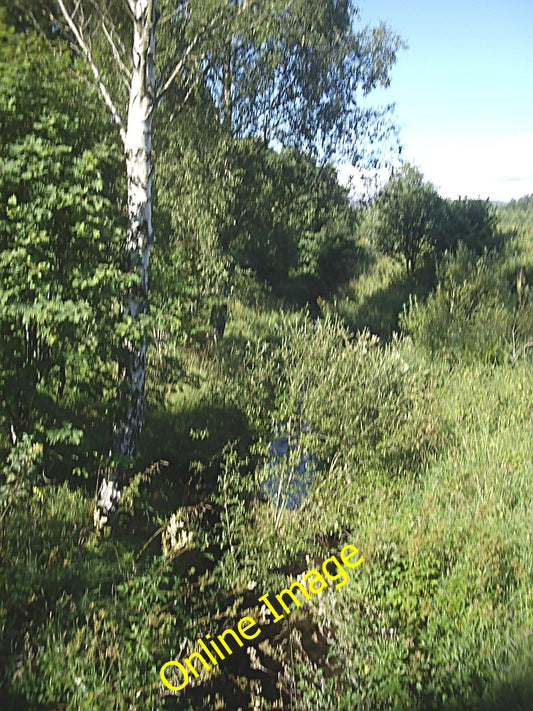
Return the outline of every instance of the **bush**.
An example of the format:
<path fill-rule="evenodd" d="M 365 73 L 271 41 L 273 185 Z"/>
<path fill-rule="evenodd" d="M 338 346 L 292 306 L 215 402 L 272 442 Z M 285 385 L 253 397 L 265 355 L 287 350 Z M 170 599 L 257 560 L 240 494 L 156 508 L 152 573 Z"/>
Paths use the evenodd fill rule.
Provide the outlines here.
<path fill-rule="evenodd" d="M 0 62 L 0 142 L 3 158 L 0 185 L 0 447 L 13 446 L 12 458 L 19 459 L 27 437 L 41 450 L 40 464 L 50 477 L 76 467 L 86 473 L 94 464 L 94 451 L 102 451 L 102 442 L 111 437 L 111 425 L 117 401 L 115 384 L 118 350 L 119 295 L 127 278 L 121 271 L 122 245 L 121 227 L 124 223 L 118 167 L 120 158 L 112 143 L 112 127 L 96 108 L 97 96 L 88 93 L 65 56 L 57 55 L 39 38 L 28 34 L 24 41 L 14 35 L 4 49 L 9 56 Z M 81 113 L 76 102 L 82 93 L 89 103 Z M 0 464 L 0 482 L 5 476 Z"/>
<path fill-rule="evenodd" d="M 463 245 L 459 245 L 456 254 L 446 253 L 437 266 L 437 286 L 424 305 L 415 298 L 411 298 L 401 317 L 401 327 L 412 336 L 415 342 L 432 354 L 441 353 L 452 363 L 464 358 L 470 361 L 479 360 L 486 363 L 502 362 L 512 356 L 514 334 L 533 334 L 533 317 L 531 304 L 527 304 L 521 309 L 516 309 L 516 298 L 513 294 L 508 269 L 504 262 L 493 253 L 486 253 L 478 258 Z"/>
<path fill-rule="evenodd" d="M 291 431 L 294 456 L 298 466 L 301 456 L 314 459 L 325 473 L 334 460 L 340 466 L 348 465 L 355 470 L 386 470 L 392 475 L 408 471 L 420 471 L 438 449 L 443 428 L 434 420 L 427 416 L 424 368 L 412 357 L 412 353 L 396 340 L 388 346 L 381 347 L 378 338 L 367 331 L 354 338 L 338 319 L 329 317 L 313 322 L 302 317 L 288 319 L 281 325 L 280 342 L 265 347 L 254 357 L 250 356 L 246 372 L 247 384 L 242 390 L 251 394 L 243 406 L 258 433 L 263 455 L 267 457 L 271 440 L 280 428 Z"/>
<path fill-rule="evenodd" d="M 496 209 L 488 200 L 466 199 L 450 200 L 441 202 L 441 210 L 440 219 L 434 237 L 436 251 L 441 253 L 447 250 L 455 250 L 460 242 L 480 256 L 484 251 L 500 246 L 502 238 L 497 229 L 497 218 Z"/>

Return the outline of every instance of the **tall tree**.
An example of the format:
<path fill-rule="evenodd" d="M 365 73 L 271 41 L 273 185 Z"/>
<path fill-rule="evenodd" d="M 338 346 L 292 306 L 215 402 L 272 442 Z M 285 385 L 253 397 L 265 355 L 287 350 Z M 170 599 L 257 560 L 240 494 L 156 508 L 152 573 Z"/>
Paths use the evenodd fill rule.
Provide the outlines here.
<path fill-rule="evenodd" d="M 352 0 L 287 0 L 279 9 L 272 22 L 251 22 L 235 25 L 231 38 L 225 37 L 217 45 L 206 48 L 206 78 L 225 125 L 233 131 L 235 136 L 261 138 L 264 144 L 274 148 L 292 146 L 308 151 L 325 161 L 341 158 L 358 163 L 362 157 L 362 147 L 385 137 L 391 126 L 385 119 L 386 110 L 368 107 L 362 99 L 378 86 L 389 86 L 390 70 L 403 43 L 397 35 L 383 24 L 376 27 L 361 26 L 359 11 Z"/>
<path fill-rule="evenodd" d="M 398 47 L 398 39 L 381 29 L 357 35 L 350 32 L 351 6 L 347 0 L 270 0 L 264 3 L 234 0 L 192 2 L 181 0 L 17 0 L 27 17 L 52 37 L 65 39 L 85 60 L 123 143 L 127 184 L 128 224 L 125 242 L 125 266 L 131 277 L 124 299 L 123 354 L 121 369 L 123 415 L 116 424 L 113 448 L 115 462 L 100 485 L 94 523 L 99 527 L 113 520 L 119 504 L 125 464 L 134 457 L 144 418 L 146 358 L 146 340 L 143 330 L 148 303 L 148 281 L 150 254 L 155 239 L 152 224 L 152 127 L 157 106 L 164 97 L 179 110 L 201 83 L 210 88 L 216 104 L 219 89 L 224 97 L 220 102 L 226 127 L 232 127 L 237 110 L 241 127 L 237 134 L 248 133 L 244 127 L 250 119 L 251 133 L 259 130 L 271 140 L 291 134 L 301 137 L 300 143 L 311 145 L 313 135 L 323 136 L 322 149 L 326 151 L 345 134 L 353 137 L 369 117 L 357 108 L 356 89 L 366 93 L 378 83 L 388 83 L 388 71 Z M 221 84 L 215 72 L 221 65 L 223 73 Z M 156 35 L 161 42 L 156 54 Z M 315 19 L 320 27 L 315 33 Z"/>
<path fill-rule="evenodd" d="M 143 329 L 143 317 L 147 313 L 149 262 L 154 239 L 152 220 L 152 129 L 155 110 L 161 98 L 179 77 L 181 90 L 187 93 L 189 80 L 185 66 L 207 28 L 222 20 L 222 11 L 214 9 L 206 14 L 206 22 L 189 33 L 190 17 L 186 3 L 162 3 L 164 15 L 158 13 L 157 0 L 124 0 L 120 2 L 107 2 L 103 0 L 63 0 L 41 3 L 29 0 L 21 5 L 33 22 L 43 27 L 48 34 L 61 35 L 69 40 L 71 47 L 85 59 L 110 115 L 118 129 L 124 152 L 127 183 L 127 201 L 128 223 L 125 242 L 125 267 L 131 278 L 123 300 L 124 322 L 123 355 L 121 366 L 123 414 L 116 425 L 113 446 L 114 462 L 101 483 L 95 513 L 95 524 L 98 528 L 113 520 L 118 508 L 124 476 L 124 466 L 134 456 L 144 421 L 146 358 L 147 345 Z M 156 29 L 166 25 L 173 42 L 156 77 Z"/>
<path fill-rule="evenodd" d="M 442 213 L 442 200 L 431 183 L 425 182 L 421 172 L 409 164 L 405 164 L 397 175 L 382 189 L 373 206 L 371 213 L 371 226 L 378 246 L 384 253 L 403 259 L 409 277 L 415 272 L 421 253 L 433 243 L 435 230 Z"/>

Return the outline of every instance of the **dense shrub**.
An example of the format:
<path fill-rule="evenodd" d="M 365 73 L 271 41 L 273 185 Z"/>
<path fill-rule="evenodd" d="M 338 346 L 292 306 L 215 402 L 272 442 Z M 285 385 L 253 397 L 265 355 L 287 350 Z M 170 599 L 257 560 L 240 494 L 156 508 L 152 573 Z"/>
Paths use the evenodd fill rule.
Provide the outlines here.
<path fill-rule="evenodd" d="M 127 277 L 121 272 L 123 216 L 117 154 L 111 136 L 112 128 L 95 108 L 96 95 L 88 94 L 79 77 L 71 74 L 67 56 L 55 55 L 43 41 L 29 34 L 24 41 L 13 35 L 4 48 L 5 56 L 0 63 L 0 143 L 3 157 L 0 190 L 0 456 L 10 454 L 10 465 L 4 470 L 0 462 L 0 482 L 5 476 L 12 481 L 16 470 L 20 493 L 29 443 L 33 458 L 28 470 L 44 470 L 51 476 L 68 467 L 86 471 L 87 461 L 94 465 L 93 452 L 102 452 L 102 440 L 108 445 L 114 408 L 117 353 L 120 292 Z M 77 109 L 82 91 L 87 103 L 83 113 Z"/>
<path fill-rule="evenodd" d="M 527 359 L 495 367 L 460 363 L 450 372 L 441 362 L 431 362 L 408 341 L 395 340 L 386 348 L 367 332 L 355 338 L 333 317 L 313 322 L 294 313 L 276 318 L 271 312 L 248 324 L 232 324 L 226 345 L 211 359 L 201 388 L 168 405 L 165 414 L 175 438 L 169 448 L 184 446 L 189 424 L 201 459 L 187 471 L 188 454 L 172 472 L 182 497 L 201 496 L 200 502 L 163 514 L 163 505 L 147 526 L 128 514 L 119 540 L 99 540 L 88 529 L 88 497 L 65 488 L 35 487 L 27 507 L 14 507 L 0 520 L 1 660 L 6 669 L 0 697 L 6 708 L 126 709 L 171 708 L 225 708 L 348 709 L 498 709 L 498 701 L 510 698 L 517 708 L 528 708 L 532 611 L 529 591 L 533 565 L 529 536 L 532 446 L 530 407 L 533 386 Z M 342 588 L 325 590 L 277 624 L 261 619 L 262 638 L 219 664 L 174 697 L 159 683 L 159 665 L 192 652 L 197 638 L 234 626 L 244 614 L 260 620 L 259 595 L 277 592 L 350 542 L 358 547 L 365 559 Z M 296 446 L 280 466 L 281 496 L 273 501 L 260 486 L 269 472 L 270 443 L 281 422 Z M 314 478 L 298 508 L 285 509 L 288 476 L 296 474 L 302 455 L 315 455 Z M 197 486 L 206 464 L 217 467 L 218 480 L 207 493 Z M 221 444 L 224 434 L 245 439 L 246 423 L 253 448 Z M 230 404 L 244 421 L 232 432 Z M 157 427 L 162 442 L 169 432 Z M 237 316 L 252 319 L 247 310 Z"/>
<path fill-rule="evenodd" d="M 424 304 L 412 298 L 401 319 L 402 328 L 414 338 L 415 342 L 433 354 L 442 353 L 452 362 L 463 358 L 491 363 L 500 362 L 511 357 L 516 350 L 516 338 L 518 334 L 521 341 L 533 333 L 532 306 L 529 302 L 519 309 L 516 295 L 513 291 L 513 271 L 495 253 L 486 253 L 479 257 L 460 244 L 456 254 L 446 253 L 437 267 L 437 287 Z"/>
<path fill-rule="evenodd" d="M 523 526 L 531 498 L 531 423 L 527 404 L 532 394 L 527 360 L 493 370 L 486 366 L 457 364 L 451 375 L 444 364 L 428 363 L 406 343 L 396 342 L 384 349 L 367 333 L 352 341 L 338 322 L 327 319 L 314 326 L 303 321 L 284 326 L 281 344 L 272 351 L 265 344 L 248 364 L 253 396 L 249 409 L 264 426 L 261 450 L 268 462 L 268 448 L 276 423 L 283 422 L 295 446 L 280 471 L 282 497 L 245 505 L 252 483 L 225 474 L 218 500 L 228 506 L 220 521 L 228 547 L 221 560 L 221 570 L 238 582 L 243 595 L 252 580 L 262 591 L 279 589 L 350 540 L 359 547 L 366 559 L 344 588 L 325 592 L 293 613 L 285 632 L 278 631 L 277 645 L 262 643 L 258 652 L 262 664 L 278 670 L 280 683 L 291 692 L 287 708 L 352 709 L 495 709 L 506 696 L 526 708 L 533 681 L 525 674 L 512 677 L 531 660 L 527 626 L 532 614 L 525 582 L 533 570 L 533 563 Z M 314 480 L 300 506 L 291 512 L 283 508 L 289 477 L 296 477 L 301 456 L 319 452 Z M 270 708 L 263 695 L 260 707 Z M 268 477 L 272 470 L 259 468 Z"/>
<path fill-rule="evenodd" d="M 294 302 L 311 300 L 334 289 L 352 273 L 358 255 L 355 240 L 357 214 L 349 204 L 347 190 L 339 185 L 335 170 L 329 165 L 317 166 L 311 156 L 294 149 L 288 149 L 280 153 L 266 149 L 260 141 L 244 140 L 236 143 L 232 158 L 237 183 L 233 208 L 234 223 L 224 231 L 223 240 L 231 246 L 231 253 L 240 266 L 251 270 L 277 292 Z M 294 295 L 287 286 L 287 281 L 295 283 Z M 304 283 L 307 287 L 303 296 L 298 293 Z"/>
<path fill-rule="evenodd" d="M 351 468 L 353 473 L 386 470 L 391 477 L 400 473 L 421 471 L 439 447 L 446 426 L 427 414 L 426 380 L 423 367 L 398 340 L 384 347 L 367 331 L 354 338 L 338 319 L 329 317 L 313 322 L 303 318 L 286 318 L 279 328 L 279 339 L 256 350 L 249 349 L 246 356 L 242 392 L 248 394 L 241 406 L 258 435 L 260 453 L 267 458 L 271 440 L 282 432 L 289 442 L 291 464 L 284 474 L 289 480 L 303 457 L 313 461 L 322 472 L 316 479 L 323 477 L 333 462 Z M 289 494 L 285 489 L 282 500 Z"/>
<path fill-rule="evenodd" d="M 322 487 L 315 526 L 336 520 L 358 541 L 366 559 L 345 590 L 320 597 L 322 618 L 329 621 L 332 640 L 326 677 L 322 682 L 319 705 L 325 709 L 378 708 L 383 709 L 505 709 L 505 700 L 513 708 L 528 708 L 533 692 L 530 622 L 533 616 L 526 583 L 533 571 L 533 560 L 524 530 L 524 513 L 531 504 L 531 420 L 527 403 L 533 394 L 527 362 L 492 370 L 479 366 L 459 367 L 441 384 L 439 397 L 457 436 L 453 446 L 440 457 L 417 488 L 404 497 L 378 477 L 365 491 L 345 483 L 344 471 L 330 477 L 330 485 Z M 306 700 L 316 696 L 314 667 L 302 666 Z M 357 502 L 351 515 L 344 512 L 349 502 Z"/>
<path fill-rule="evenodd" d="M 464 245 L 470 250 L 480 255 L 486 250 L 492 249 L 500 245 L 502 237 L 497 228 L 497 215 L 495 207 L 487 200 L 461 198 L 456 200 L 443 200 L 440 205 L 440 213 L 434 236 L 435 250 L 439 253 L 449 250 L 455 250 L 460 243 Z"/>

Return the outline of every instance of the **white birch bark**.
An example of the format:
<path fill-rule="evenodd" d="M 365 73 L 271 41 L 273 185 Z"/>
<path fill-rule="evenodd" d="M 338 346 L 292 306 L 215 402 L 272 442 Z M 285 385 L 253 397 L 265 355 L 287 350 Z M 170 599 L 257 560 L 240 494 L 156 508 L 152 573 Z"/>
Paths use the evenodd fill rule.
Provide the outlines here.
<path fill-rule="evenodd" d="M 152 123 L 157 101 L 173 84 L 205 34 L 224 21 L 225 14 L 224 7 L 217 11 L 207 24 L 189 42 L 172 67 L 167 68 L 166 77 L 160 77 L 159 90 L 156 95 L 155 60 L 155 39 L 157 19 L 156 0 L 126 0 L 127 12 L 131 12 L 133 35 L 132 55 L 130 59 L 113 28 L 113 22 L 106 6 L 107 0 L 56 0 L 63 19 L 71 34 L 72 42 L 88 63 L 99 91 L 118 128 L 124 146 L 128 196 L 128 226 L 126 242 L 126 258 L 129 271 L 139 277 L 137 286 L 129 290 L 123 304 L 123 315 L 137 323 L 148 308 L 148 276 L 150 252 L 154 240 L 151 217 L 152 162 L 151 153 Z M 147 345 L 145 339 L 136 340 L 126 339 L 123 344 L 124 356 L 120 374 L 121 378 L 123 403 L 122 417 L 115 427 L 113 449 L 117 459 L 133 458 L 144 423 L 146 356 Z M 127 121 L 123 120 L 118 102 L 111 96 L 92 49 L 92 37 L 99 32 L 103 33 L 120 74 L 120 79 L 129 89 Z M 100 485 L 94 515 L 95 526 L 99 529 L 115 519 L 125 478 L 124 467 L 110 467 Z M 49 6 L 44 6 L 44 17 L 50 22 L 58 21 Z M 33 14 L 33 1 L 26 6 L 27 15 L 39 26 Z M 193 80 L 187 90 L 183 103 L 187 100 L 195 85 Z M 169 2 L 171 7 L 169 17 L 176 11 Z"/>
<path fill-rule="evenodd" d="M 126 256 L 129 271 L 138 275 L 139 283 L 128 292 L 124 307 L 125 315 L 136 321 L 147 311 L 148 299 L 148 278 L 150 251 L 154 240 L 151 209 L 152 171 L 151 145 L 152 139 L 152 122 L 156 103 L 155 90 L 155 46 L 156 0 L 132 0 L 131 5 L 133 12 L 133 52 L 127 123 L 124 140 L 128 197 L 128 226 L 126 242 Z M 124 389 L 123 417 L 115 426 L 114 452 L 121 457 L 133 457 L 144 422 L 146 357 L 146 341 L 144 337 L 137 342 L 126 339 L 124 345 L 124 360 L 121 373 Z M 123 481 L 120 469 L 112 468 L 101 484 L 94 516 L 95 527 L 99 528 L 112 522 L 117 512 Z"/>

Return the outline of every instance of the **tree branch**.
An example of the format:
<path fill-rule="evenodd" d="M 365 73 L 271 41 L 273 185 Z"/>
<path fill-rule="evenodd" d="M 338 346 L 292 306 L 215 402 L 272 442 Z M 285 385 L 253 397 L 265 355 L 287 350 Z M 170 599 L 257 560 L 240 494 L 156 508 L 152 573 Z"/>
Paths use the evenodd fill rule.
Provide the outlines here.
<path fill-rule="evenodd" d="M 514 341 L 515 335 L 513 331 L 513 355 L 510 362 L 515 363 L 521 355 L 525 355 L 528 349 L 533 348 L 533 340 L 526 343 L 520 348 L 516 352 Z"/>
<path fill-rule="evenodd" d="M 135 12 L 134 1 L 132 0 L 124 0 L 131 13 L 132 16 L 134 16 Z"/>
<path fill-rule="evenodd" d="M 90 48 L 85 41 L 79 28 L 75 23 L 72 16 L 67 10 L 63 0 L 57 0 L 58 5 L 68 25 L 76 40 L 79 49 L 82 53 L 89 64 L 94 77 L 100 92 L 115 121 L 118 125 L 121 138 L 124 144 L 126 140 L 126 133 L 123 121 L 109 93 L 92 55 Z"/>
<path fill-rule="evenodd" d="M 188 58 L 200 41 L 208 31 L 212 29 L 225 13 L 224 10 L 220 10 L 212 19 L 210 23 L 207 25 L 199 32 L 194 37 L 180 59 L 176 64 L 170 75 L 156 96 L 158 101 L 168 90 L 184 66 Z"/>
<path fill-rule="evenodd" d="M 179 6 L 174 8 L 169 12 L 165 15 L 160 17 L 158 24 L 163 25 L 170 21 L 175 17 L 177 12 L 181 11 L 185 11 L 188 7 L 189 3 L 189 0 L 183 0 Z"/>
<path fill-rule="evenodd" d="M 102 17 L 102 26 L 104 34 L 109 44 L 114 58 L 117 64 L 122 72 L 121 77 L 126 88 L 128 90 L 130 85 L 131 79 L 131 72 L 125 64 L 121 57 L 121 56 L 110 33 L 107 28 Z"/>

